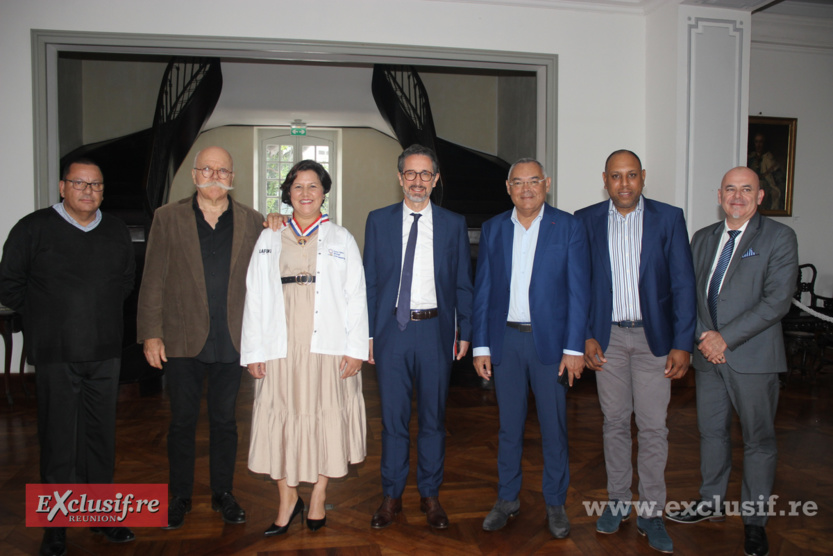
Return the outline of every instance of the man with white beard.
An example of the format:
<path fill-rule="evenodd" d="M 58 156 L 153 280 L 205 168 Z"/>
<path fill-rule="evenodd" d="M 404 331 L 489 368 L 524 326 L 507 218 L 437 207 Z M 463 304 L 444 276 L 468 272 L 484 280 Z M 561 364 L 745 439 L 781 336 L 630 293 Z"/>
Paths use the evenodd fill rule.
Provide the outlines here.
<path fill-rule="evenodd" d="M 234 177 L 232 156 L 224 149 L 214 146 L 198 152 L 191 174 L 197 191 L 187 198 L 161 207 L 156 211 L 148 240 L 144 272 L 139 296 L 137 336 L 149 365 L 165 371 L 171 411 L 168 441 L 170 503 L 166 530 L 179 528 L 190 510 L 194 478 L 196 427 L 200 409 L 203 379 L 208 379 L 207 399 L 210 428 L 210 478 L 212 509 L 220 512 L 225 523 L 245 523 L 245 512 L 231 495 L 237 444 L 235 405 L 241 377 L 239 357 L 246 274 L 252 251 L 263 225 L 263 217 L 256 211 L 229 197 Z"/>

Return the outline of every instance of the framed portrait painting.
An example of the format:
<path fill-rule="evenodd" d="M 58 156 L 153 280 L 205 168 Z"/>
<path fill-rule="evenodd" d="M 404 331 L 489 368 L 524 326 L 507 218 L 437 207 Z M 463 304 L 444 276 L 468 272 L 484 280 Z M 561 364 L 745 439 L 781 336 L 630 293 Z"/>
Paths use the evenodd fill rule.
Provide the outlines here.
<path fill-rule="evenodd" d="M 797 118 L 750 116 L 748 123 L 748 149 L 747 166 L 758 174 L 761 186 L 764 191 L 764 197 L 759 209 L 762 214 L 770 216 L 791 216 L 792 212 Z"/>

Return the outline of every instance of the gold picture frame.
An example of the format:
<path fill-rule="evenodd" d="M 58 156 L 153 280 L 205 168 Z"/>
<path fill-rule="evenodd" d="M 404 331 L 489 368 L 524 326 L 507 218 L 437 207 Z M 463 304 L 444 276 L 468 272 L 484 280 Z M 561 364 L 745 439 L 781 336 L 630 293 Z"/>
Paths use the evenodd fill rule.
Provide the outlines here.
<path fill-rule="evenodd" d="M 748 146 L 747 166 L 755 171 L 760 179 L 761 187 L 765 193 L 764 198 L 759 208 L 759 213 L 770 216 L 792 216 L 797 118 L 750 116 L 748 124 Z"/>

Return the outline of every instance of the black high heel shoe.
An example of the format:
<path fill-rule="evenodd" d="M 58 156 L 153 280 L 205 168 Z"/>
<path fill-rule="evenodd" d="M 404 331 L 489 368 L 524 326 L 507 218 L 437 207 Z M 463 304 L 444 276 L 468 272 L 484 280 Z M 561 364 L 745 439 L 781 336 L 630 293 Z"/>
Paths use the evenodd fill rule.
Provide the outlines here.
<path fill-rule="evenodd" d="M 304 521 L 303 511 L 305 507 L 302 499 L 299 496 L 292 513 L 286 525 L 280 526 L 273 523 L 264 533 L 264 536 L 272 536 L 285 534 L 295 517 L 300 514 L 301 525 Z"/>
<path fill-rule="evenodd" d="M 316 531 L 326 525 L 326 514 L 325 517 L 321 519 L 312 519 L 307 516 L 307 524 L 308 528 L 312 531 Z"/>

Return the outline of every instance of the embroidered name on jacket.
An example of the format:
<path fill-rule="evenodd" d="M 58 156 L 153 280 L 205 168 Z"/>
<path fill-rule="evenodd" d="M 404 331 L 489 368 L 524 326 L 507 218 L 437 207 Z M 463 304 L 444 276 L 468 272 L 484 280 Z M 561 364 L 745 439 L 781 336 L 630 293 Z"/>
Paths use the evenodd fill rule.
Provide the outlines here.
<path fill-rule="evenodd" d="M 330 256 L 340 259 L 344 260 L 345 256 L 344 252 L 338 251 L 332 249 L 328 249 L 328 252 Z"/>
<path fill-rule="evenodd" d="M 266 248 L 258 250 L 259 254 L 268 254 L 272 252 L 272 249 Z"/>

